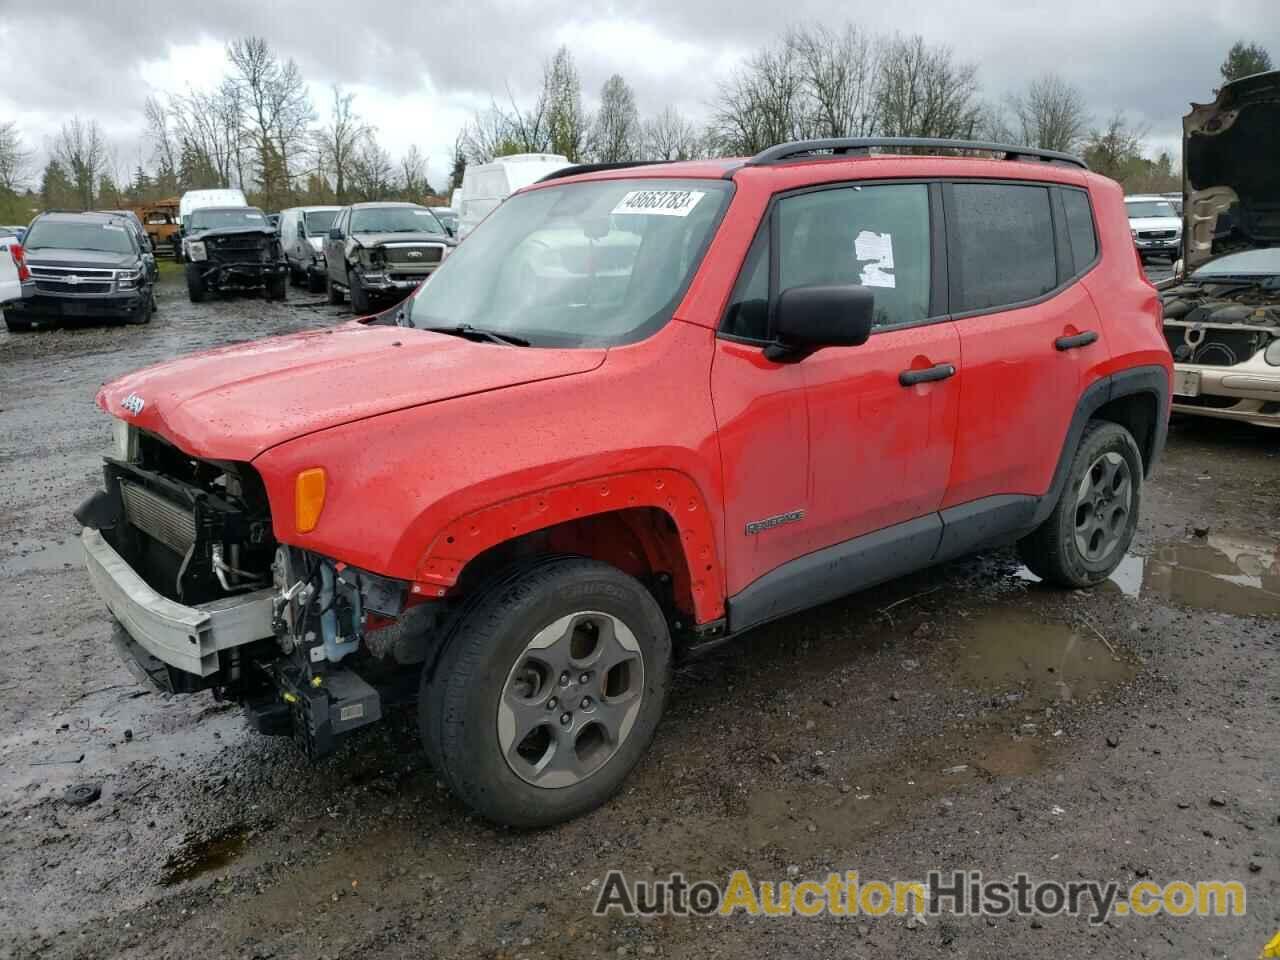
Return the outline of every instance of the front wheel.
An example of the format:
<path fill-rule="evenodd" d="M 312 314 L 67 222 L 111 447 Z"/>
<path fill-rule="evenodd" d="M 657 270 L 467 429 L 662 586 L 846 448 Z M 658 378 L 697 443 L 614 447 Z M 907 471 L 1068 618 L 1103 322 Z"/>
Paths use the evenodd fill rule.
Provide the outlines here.
<path fill-rule="evenodd" d="M 265 295 L 267 300 L 285 300 L 287 295 L 287 278 L 284 274 L 276 277 L 272 277 L 268 279 L 265 285 Z"/>
<path fill-rule="evenodd" d="M 32 321 L 19 317 L 15 312 L 7 311 L 3 311 L 3 317 L 6 328 L 10 333 L 28 332 L 33 329 Z"/>
<path fill-rule="evenodd" d="M 188 261 L 185 266 L 185 273 L 190 303 L 199 303 L 204 301 L 208 292 L 200 265 Z"/>
<path fill-rule="evenodd" d="M 584 558 L 555 558 L 502 579 L 475 600 L 453 628 L 434 672 L 424 671 L 419 701 L 420 727 L 431 763 L 460 799 L 491 820 L 516 827 L 541 827 L 567 820 L 602 805 L 616 790 L 649 747 L 663 709 L 670 673 L 671 643 L 666 621 L 656 601 L 639 582 L 607 564 Z"/>
<path fill-rule="evenodd" d="M 1018 553 L 1029 569 L 1043 580 L 1067 588 L 1087 587 L 1105 580 L 1116 568 L 1129 548 L 1136 528 L 1142 484 L 1142 457 L 1131 434 L 1121 425 L 1095 420 L 1087 425 L 1054 510 L 1038 529 L 1018 543 Z"/>
<path fill-rule="evenodd" d="M 355 316 L 365 316 L 372 312 L 368 293 L 364 287 L 360 275 L 348 272 L 348 287 L 352 311 Z"/>
<path fill-rule="evenodd" d="M 343 294 L 341 290 L 334 286 L 331 276 L 326 273 L 325 280 L 325 285 L 328 303 L 332 305 L 342 304 L 343 299 Z"/>

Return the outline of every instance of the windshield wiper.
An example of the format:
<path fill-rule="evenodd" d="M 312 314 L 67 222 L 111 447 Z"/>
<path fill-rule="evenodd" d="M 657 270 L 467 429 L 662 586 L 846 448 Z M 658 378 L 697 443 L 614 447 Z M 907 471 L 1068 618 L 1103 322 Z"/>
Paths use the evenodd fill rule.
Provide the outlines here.
<path fill-rule="evenodd" d="M 476 327 L 470 324 L 464 323 L 450 326 L 431 326 L 419 328 L 426 331 L 435 332 L 481 340 L 485 340 L 495 343 L 512 346 L 529 347 L 531 342 L 526 339 L 513 335 Z"/>

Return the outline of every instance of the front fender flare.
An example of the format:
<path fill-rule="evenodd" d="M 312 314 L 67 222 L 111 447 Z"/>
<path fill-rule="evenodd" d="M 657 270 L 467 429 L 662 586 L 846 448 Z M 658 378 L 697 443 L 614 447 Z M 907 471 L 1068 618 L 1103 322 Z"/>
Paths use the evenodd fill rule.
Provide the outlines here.
<path fill-rule="evenodd" d="M 459 517 L 437 532 L 419 562 L 413 590 L 420 595 L 441 596 L 456 584 L 464 567 L 483 552 L 508 540 L 568 521 L 626 509 L 656 508 L 669 516 L 678 532 L 696 619 L 700 624 L 722 617 L 724 608 L 724 581 L 715 538 L 715 526 L 703 495 L 692 479 L 679 471 L 659 469 L 609 475 L 540 490 L 502 501 Z"/>

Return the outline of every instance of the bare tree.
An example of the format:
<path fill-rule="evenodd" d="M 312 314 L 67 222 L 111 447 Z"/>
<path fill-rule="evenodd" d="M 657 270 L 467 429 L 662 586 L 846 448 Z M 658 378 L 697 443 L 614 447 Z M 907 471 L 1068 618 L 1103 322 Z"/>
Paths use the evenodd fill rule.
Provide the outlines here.
<path fill-rule="evenodd" d="M 686 160 L 695 158 L 701 151 L 701 138 L 695 126 L 690 122 L 674 107 L 668 105 L 662 112 L 644 123 L 642 134 L 643 147 L 642 153 L 645 160 Z"/>
<path fill-rule="evenodd" d="M 189 188 L 222 187 L 245 184 L 245 146 L 242 132 L 243 110 L 238 87 L 229 80 L 212 91 L 194 91 L 184 97 L 174 97 L 166 104 L 175 142 L 178 179 L 182 186 Z"/>
<path fill-rule="evenodd" d="M 718 151 L 725 154 L 750 155 L 778 143 L 809 138 L 813 133 L 807 105 L 806 83 L 801 62 L 795 47 L 788 42 L 778 46 L 763 49 L 750 58 L 734 77 L 720 85 L 714 108 L 711 133 Z"/>
<path fill-rule="evenodd" d="M 887 136 L 949 138 L 972 138 L 982 118 L 976 65 L 957 62 L 949 46 L 929 46 L 920 35 L 908 37 L 895 37 L 889 44 L 881 60 L 880 79 L 881 107 L 880 132 Z"/>
<path fill-rule="evenodd" d="M 641 148 L 641 133 L 638 112 L 633 91 L 620 74 L 613 74 L 605 83 L 601 92 L 601 104 L 594 124 L 594 155 L 598 161 L 607 163 L 633 160 L 639 155 Z"/>
<path fill-rule="evenodd" d="M 0 191 L 14 193 L 27 184 L 34 153 L 26 147 L 14 121 L 0 122 Z"/>
<path fill-rule="evenodd" d="M 52 155 L 57 163 L 67 174 L 74 185 L 78 205 L 84 210 L 93 209 L 96 188 L 100 178 L 106 172 L 108 159 L 106 145 L 101 129 L 96 120 L 83 121 L 78 115 L 64 123 L 53 144 Z"/>
<path fill-rule="evenodd" d="M 561 46 L 544 69 L 544 99 L 546 103 L 550 150 L 565 157 L 572 162 L 578 162 L 584 158 L 588 146 L 590 122 L 582 103 L 580 80 L 571 54 L 566 46 Z"/>
<path fill-rule="evenodd" d="M 372 133 L 368 133 L 362 140 L 354 157 L 351 171 L 352 195 L 362 200 L 379 200 L 388 198 L 393 194 L 395 185 L 395 168 L 387 151 L 378 144 Z"/>
<path fill-rule="evenodd" d="M 431 190 L 428 180 L 428 159 L 414 143 L 402 158 L 400 166 L 400 178 L 402 189 L 406 199 L 416 201 L 423 199 Z"/>
<path fill-rule="evenodd" d="M 539 94 L 533 105 L 527 109 L 522 108 L 517 104 L 514 96 L 508 86 L 507 95 L 512 110 L 507 117 L 508 134 L 520 152 L 532 153 L 545 152 L 549 149 L 551 137 L 547 92 L 544 88 Z"/>
<path fill-rule="evenodd" d="M 323 169 L 333 178 L 335 198 L 338 203 L 346 203 L 352 171 L 361 145 L 370 133 L 370 128 L 353 110 L 354 93 L 343 93 L 337 84 L 332 87 L 333 99 L 328 125 L 315 132 L 315 144 Z"/>
<path fill-rule="evenodd" d="M 307 140 L 308 127 L 314 116 L 308 99 L 306 85 L 294 60 L 280 61 L 264 38 L 248 37 L 232 41 L 227 48 L 227 56 L 234 70 L 233 81 L 243 97 L 247 121 L 246 130 L 255 155 L 256 172 L 267 207 L 278 207 L 287 201 L 291 188 L 290 158 Z"/>
<path fill-rule="evenodd" d="M 1105 127 L 1092 129 L 1088 135 L 1084 153 L 1090 168 L 1101 174 L 1123 182 L 1129 177 L 1143 169 L 1143 157 L 1144 143 L 1147 133 L 1147 127 L 1131 125 L 1123 112 L 1115 112 Z"/>
<path fill-rule="evenodd" d="M 452 156 L 449 185 L 449 191 L 460 189 L 468 161 L 466 149 L 466 133 L 465 128 L 456 135 Z"/>
<path fill-rule="evenodd" d="M 487 163 L 496 157 L 519 152 L 521 148 L 515 141 L 508 116 L 493 102 L 487 111 L 477 111 L 472 120 L 462 134 L 463 148 L 469 162 L 476 164 Z"/>
<path fill-rule="evenodd" d="M 1084 138 L 1089 121 L 1083 95 L 1080 90 L 1056 74 L 1050 72 L 1033 79 L 1024 93 L 1011 96 L 1008 102 L 1019 129 L 1021 144 L 1050 150 L 1069 151 L 1075 149 Z"/>
<path fill-rule="evenodd" d="M 786 40 L 796 61 L 807 97 L 804 108 L 812 134 L 821 137 L 849 137 L 868 136 L 876 130 L 879 117 L 879 44 L 873 37 L 852 24 L 847 24 L 837 32 L 824 25 L 794 28 Z"/>

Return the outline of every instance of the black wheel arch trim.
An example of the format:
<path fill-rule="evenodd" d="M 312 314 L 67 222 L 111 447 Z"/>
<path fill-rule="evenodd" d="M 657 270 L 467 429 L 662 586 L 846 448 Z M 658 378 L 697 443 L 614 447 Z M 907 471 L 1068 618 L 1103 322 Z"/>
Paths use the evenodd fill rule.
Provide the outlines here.
<path fill-rule="evenodd" d="M 1144 445 L 1137 437 L 1143 458 L 1143 475 L 1148 478 L 1164 447 L 1167 437 L 1170 397 L 1168 373 L 1163 366 L 1151 365 L 1123 370 L 1095 381 L 1083 392 L 1072 418 L 1049 489 L 1040 500 L 1032 526 L 1037 526 L 1051 513 L 1066 481 L 1066 477 L 1086 426 L 1097 411 L 1110 402 L 1127 396 L 1152 395 L 1156 401 L 1156 415 L 1150 436 Z"/>

